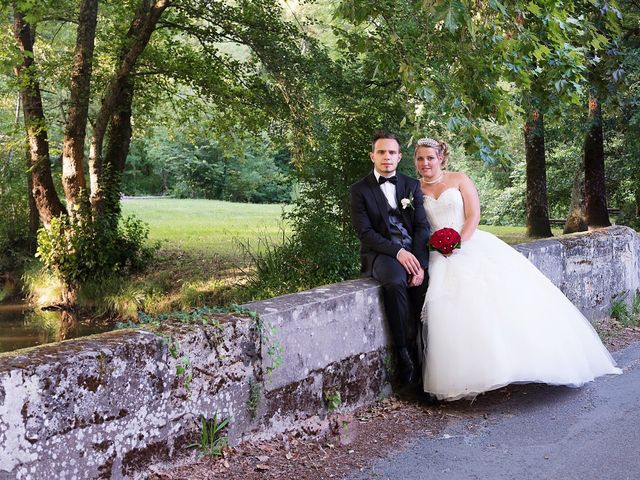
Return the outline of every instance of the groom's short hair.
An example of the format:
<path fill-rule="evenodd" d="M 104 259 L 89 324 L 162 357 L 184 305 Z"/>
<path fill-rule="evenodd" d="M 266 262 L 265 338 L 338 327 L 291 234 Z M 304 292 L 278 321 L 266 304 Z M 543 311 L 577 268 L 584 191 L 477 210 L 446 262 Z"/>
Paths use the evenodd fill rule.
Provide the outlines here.
<path fill-rule="evenodd" d="M 376 132 L 375 131 L 371 145 L 371 151 L 374 152 L 375 150 L 375 145 L 378 140 L 383 139 L 391 139 L 396 141 L 398 145 L 399 151 L 401 147 L 400 142 L 396 135 L 386 131 L 380 130 Z"/>

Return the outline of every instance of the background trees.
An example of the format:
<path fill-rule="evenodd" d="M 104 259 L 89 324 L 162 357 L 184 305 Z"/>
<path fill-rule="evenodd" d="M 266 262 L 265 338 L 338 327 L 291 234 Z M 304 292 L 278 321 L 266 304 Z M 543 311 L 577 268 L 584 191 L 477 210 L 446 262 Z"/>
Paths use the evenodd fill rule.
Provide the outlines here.
<path fill-rule="evenodd" d="M 167 98 L 182 95 L 189 112 L 204 105 L 216 107 L 215 124 L 222 124 L 221 132 L 234 132 L 241 123 L 256 131 L 268 112 L 280 110 L 278 118 L 294 115 L 302 98 L 297 92 L 295 76 L 300 50 L 294 40 L 300 35 L 282 19 L 277 1 L 239 2 L 231 6 L 223 2 L 173 2 L 169 0 L 143 0 L 116 5 L 95 0 L 84 0 L 77 2 L 14 2 L 3 5 L 3 12 L 12 23 L 13 40 L 5 62 L 15 70 L 14 85 L 19 92 L 29 151 L 28 168 L 32 193 L 43 227 L 39 243 L 39 254 L 44 263 L 60 277 L 65 287 L 65 304 L 74 304 L 78 286 L 90 276 L 123 272 L 138 263 L 138 248 L 121 248 L 128 238 L 141 248 L 145 231 L 136 222 L 126 221 L 120 224 L 119 194 L 133 130 L 134 111 L 139 97 L 143 108 L 152 106 L 153 85 L 144 81 L 155 76 L 168 87 Z M 222 52 L 217 45 L 224 40 L 249 49 L 259 62 L 241 62 Z M 60 141 L 61 176 L 64 204 L 58 195 L 50 164 L 52 143 Z M 43 32 L 43 48 L 38 50 L 38 32 Z M 59 122 L 61 132 L 55 132 L 52 122 Z M 44 99 L 42 86 L 53 94 Z M 134 256 L 124 259 L 124 251 Z"/>

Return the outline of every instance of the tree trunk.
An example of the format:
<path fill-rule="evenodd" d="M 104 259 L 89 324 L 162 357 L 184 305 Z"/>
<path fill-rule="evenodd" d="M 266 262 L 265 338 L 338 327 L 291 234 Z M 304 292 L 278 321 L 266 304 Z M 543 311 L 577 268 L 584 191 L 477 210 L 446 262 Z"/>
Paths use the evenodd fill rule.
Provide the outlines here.
<path fill-rule="evenodd" d="M 524 131 L 526 156 L 527 220 L 527 235 L 531 237 L 545 237 L 552 236 L 549 220 L 546 179 L 546 170 L 543 115 L 536 108 L 525 122 Z"/>
<path fill-rule="evenodd" d="M 565 234 L 586 231 L 587 227 L 584 204 L 584 170 L 582 161 L 574 176 L 571 195 L 571 203 L 567 219 L 563 233 Z"/>
<path fill-rule="evenodd" d="M 102 185 L 103 185 L 105 211 L 116 214 L 120 214 L 120 191 L 122 175 L 124 171 L 129 150 L 132 133 L 131 119 L 132 115 L 132 105 L 134 93 L 134 79 L 130 77 L 123 90 L 121 102 L 111 118 L 108 129 L 105 154 Z"/>
<path fill-rule="evenodd" d="M 36 253 L 37 247 L 37 235 L 40 222 L 39 214 L 33 193 L 33 180 L 31 175 L 27 173 L 27 190 L 29 209 L 29 223 L 27 243 L 28 252 L 32 255 Z M 26 162 L 29 166 L 30 154 L 29 150 L 27 147 L 26 154 Z"/>
<path fill-rule="evenodd" d="M 30 160 L 31 156 L 29 147 L 27 144 L 25 151 L 25 165 L 27 168 L 26 180 L 27 184 L 27 190 L 28 208 L 29 212 L 28 219 L 27 248 L 27 252 L 32 255 L 36 254 L 37 246 L 37 232 L 40 224 L 40 220 L 38 211 L 33 194 L 33 181 L 31 173 L 29 172 Z M 18 93 L 15 110 L 15 122 L 17 126 L 20 120 L 21 102 L 21 97 Z"/>
<path fill-rule="evenodd" d="M 116 110 L 111 117 L 107 135 L 107 142 L 104 163 L 113 166 L 114 170 L 120 173 L 124 172 L 126 161 L 128 155 L 132 133 L 131 119 L 132 115 L 132 105 L 134 93 L 134 82 L 131 77 L 123 89 L 122 99 Z"/>
<path fill-rule="evenodd" d="M 606 227 L 611 225 L 608 215 L 606 197 L 603 135 L 601 106 L 596 96 L 590 95 L 589 100 L 589 129 L 585 137 L 584 146 L 585 192 L 585 210 L 588 228 Z"/>
<path fill-rule="evenodd" d="M 114 77 L 107 87 L 93 127 L 93 135 L 91 140 L 89 164 L 91 185 L 91 202 L 94 212 L 101 216 L 105 209 L 105 197 L 106 193 L 100 179 L 103 168 L 103 143 L 113 112 L 118 110 L 123 100 L 123 93 L 130 81 L 130 76 L 134 70 L 136 63 L 146 47 L 161 15 L 170 5 L 172 0 L 141 0 L 139 7 L 129 29 L 127 36 L 131 41 L 128 49 L 121 55 L 121 62 Z"/>
<path fill-rule="evenodd" d="M 93 55 L 97 20 L 98 0 L 83 0 L 80 9 L 74 56 L 74 62 L 71 74 L 69 107 L 63 141 L 62 158 L 62 182 L 70 214 L 74 214 L 78 209 L 70 207 L 88 206 L 88 199 L 86 195 L 86 183 L 84 173 L 84 146 L 89 105 Z"/>
<path fill-rule="evenodd" d="M 20 93 L 27 136 L 29 143 L 29 153 L 28 166 L 31 173 L 32 187 L 32 193 L 40 218 L 45 226 L 49 225 L 51 219 L 62 214 L 65 210 L 57 194 L 52 179 L 49 155 L 49 148 L 46 123 L 42 103 L 40 88 L 37 78 L 33 73 L 34 62 L 33 58 L 33 47 L 35 36 L 35 30 L 25 21 L 24 17 L 14 4 L 14 16 L 13 33 L 18 46 L 23 53 L 22 63 L 15 65 L 14 71 L 19 80 L 20 86 Z"/>

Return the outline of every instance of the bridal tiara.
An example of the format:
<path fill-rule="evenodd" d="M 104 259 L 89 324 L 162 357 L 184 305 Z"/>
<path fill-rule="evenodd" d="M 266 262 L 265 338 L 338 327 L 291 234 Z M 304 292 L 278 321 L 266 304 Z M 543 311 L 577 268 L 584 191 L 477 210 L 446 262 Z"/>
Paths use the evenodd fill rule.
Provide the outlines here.
<path fill-rule="evenodd" d="M 431 138 L 430 138 L 424 137 L 426 138 L 422 138 L 417 141 L 416 146 L 427 146 L 433 148 L 440 148 L 440 142 Z"/>

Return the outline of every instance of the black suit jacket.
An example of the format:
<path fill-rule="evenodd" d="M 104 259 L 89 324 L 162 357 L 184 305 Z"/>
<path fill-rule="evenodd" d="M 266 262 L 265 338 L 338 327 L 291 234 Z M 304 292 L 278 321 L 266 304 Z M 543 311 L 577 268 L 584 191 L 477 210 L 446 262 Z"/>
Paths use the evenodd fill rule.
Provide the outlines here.
<path fill-rule="evenodd" d="M 363 275 L 368 276 L 372 275 L 372 266 L 377 255 L 384 254 L 395 258 L 402 247 L 392 242 L 389 219 L 388 203 L 377 181 L 373 172 L 351 185 L 349 191 L 352 223 L 361 242 L 361 271 Z M 402 174 L 397 173 L 396 193 L 398 209 L 401 213 L 403 223 L 413 240 L 412 251 L 424 269 L 428 268 L 428 251 L 427 244 L 430 234 L 430 230 L 423 204 L 424 198 L 418 181 Z M 401 199 L 413 197 L 413 207 L 402 208 Z"/>

